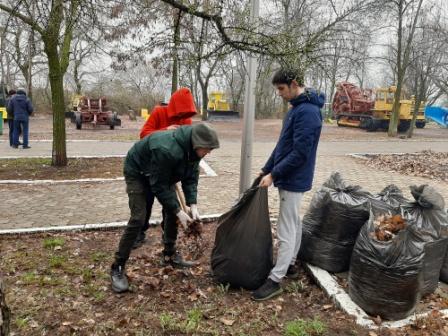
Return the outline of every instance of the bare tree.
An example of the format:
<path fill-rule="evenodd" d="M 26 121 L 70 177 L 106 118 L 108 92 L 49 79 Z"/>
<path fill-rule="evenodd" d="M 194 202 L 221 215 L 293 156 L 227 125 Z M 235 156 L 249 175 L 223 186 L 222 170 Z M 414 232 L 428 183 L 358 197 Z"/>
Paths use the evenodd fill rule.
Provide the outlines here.
<path fill-rule="evenodd" d="M 411 59 L 409 67 L 408 76 L 409 87 L 414 94 L 415 100 L 411 125 L 407 133 L 408 138 L 412 138 L 415 123 L 421 104 L 433 94 L 433 98 L 437 98 L 441 96 L 442 90 L 433 91 L 438 86 L 432 85 L 440 70 L 448 61 L 448 36 L 444 35 L 443 22 L 441 11 L 435 11 L 435 17 L 431 17 L 431 11 L 425 10 L 420 19 L 420 28 L 415 37 L 415 42 L 411 49 Z"/>
<path fill-rule="evenodd" d="M 55 0 L 50 3 L 30 0 L 21 0 L 12 5 L 0 4 L 0 9 L 17 18 L 30 27 L 36 33 L 40 36 L 44 45 L 44 51 L 47 57 L 52 98 L 53 120 L 53 139 L 52 164 L 56 166 L 67 166 L 66 141 L 65 123 L 64 112 L 65 108 L 64 97 L 63 78 L 69 64 L 69 57 L 74 29 L 76 25 L 83 25 L 93 27 L 97 21 L 95 14 L 99 7 L 100 7 L 96 0 Z"/>
<path fill-rule="evenodd" d="M 397 21 L 396 34 L 397 34 L 396 47 L 396 62 L 395 60 L 396 90 L 394 96 L 394 102 L 389 124 L 388 135 L 392 137 L 397 135 L 397 129 L 399 121 L 400 98 L 406 74 L 410 61 L 411 48 L 414 41 L 414 35 L 416 30 L 419 17 L 421 13 L 421 9 L 423 0 L 389 0 L 390 6 L 394 14 L 393 18 Z"/>

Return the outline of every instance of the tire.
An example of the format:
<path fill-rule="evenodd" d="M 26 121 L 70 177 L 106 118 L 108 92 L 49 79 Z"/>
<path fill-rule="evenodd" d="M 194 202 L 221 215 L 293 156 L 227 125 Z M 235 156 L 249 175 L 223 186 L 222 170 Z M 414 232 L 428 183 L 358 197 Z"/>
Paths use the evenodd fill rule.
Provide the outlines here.
<path fill-rule="evenodd" d="M 80 115 L 79 113 L 75 115 L 75 119 L 76 127 L 77 130 L 81 130 L 82 128 L 82 122 L 81 113 Z"/>
<path fill-rule="evenodd" d="M 398 133 L 403 133 L 408 131 L 410 127 L 411 121 L 400 121 L 397 128 Z"/>
<path fill-rule="evenodd" d="M 425 127 L 426 123 L 426 121 L 416 121 L 416 125 L 415 123 L 416 128 L 421 129 L 423 129 Z"/>
<path fill-rule="evenodd" d="M 337 122 L 338 127 L 342 127 L 345 125 L 341 125 L 340 122 L 341 117 L 337 117 L 336 120 L 336 124 Z"/>
<path fill-rule="evenodd" d="M 117 118 L 117 114 L 115 111 L 110 118 L 109 120 L 109 124 L 110 130 L 114 130 L 115 128 L 116 121 L 118 117 Z"/>

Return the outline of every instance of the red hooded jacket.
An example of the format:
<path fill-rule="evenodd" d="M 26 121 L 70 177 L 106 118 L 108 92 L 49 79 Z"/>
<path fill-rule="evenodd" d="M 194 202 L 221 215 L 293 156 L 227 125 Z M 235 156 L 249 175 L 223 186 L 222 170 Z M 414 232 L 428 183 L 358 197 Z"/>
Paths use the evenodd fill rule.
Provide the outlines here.
<path fill-rule="evenodd" d="M 140 139 L 141 139 L 157 131 L 165 130 L 172 125 L 192 125 L 192 119 L 190 118 L 196 114 L 196 109 L 191 91 L 187 88 L 182 88 L 173 93 L 167 106 L 156 106 L 151 112 L 140 133 Z"/>

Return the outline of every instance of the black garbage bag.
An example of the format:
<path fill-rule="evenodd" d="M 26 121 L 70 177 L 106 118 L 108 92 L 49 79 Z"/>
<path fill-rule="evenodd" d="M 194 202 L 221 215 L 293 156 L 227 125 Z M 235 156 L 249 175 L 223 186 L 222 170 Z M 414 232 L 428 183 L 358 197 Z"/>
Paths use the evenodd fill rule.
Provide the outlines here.
<path fill-rule="evenodd" d="M 420 297 L 420 288 L 422 281 L 422 273 L 424 254 L 424 244 L 416 239 L 409 226 L 402 230 L 390 241 L 378 241 L 374 235 L 375 229 L 374 221 L 379 214 L 371 210 L 368 223 L 361 229 L 352 254 L 349 273 L 349 297 L 369 314 L 390 320 L 395 320 L 404 318 L 413 312 Z"/>
<path fill-rule="evenodd" d="M 423 296 L 434 292 L 437 287 L 448 246 L 448 216 L 444 208 L 445 204 L 442 196 L 433 188 L 427 185 L 411 186 L 410 190 L 416 201 L 401 205 L 402 215 L 408 223 L 415 231 L 416 238 L 424 243 L 425 253 L 423 272 L 424 279 L 421 290 Z"/>
<path fill-rule="evenodd" d="M 440 273 L 440 280 L 448 284 L 448 250 L 447 248 L 447 253 L 445 254 L 444 261 L 442 265 L 442 267 Z"/>
<path fill-rule="evenodd" d="M 211 265 L 214 278 L 218 283 L 229 284 L 233 287 L 241 287 L 250 290 L 256 289 L 262 285 L 267 278 L 273 265 L 273 250 L 271 226 L 269 217 L 267 188 L 258 188 L 259 178 L 254 181 L 251 188 L 247 190 L 237 204 L 219 218 L 211 260 Z"/>
<path fill-rule="evenodd" d="M 359 231 L 367 220 L 369 215 L 369 198 L 372 196 L 367 192 L 362 190 L 360 186 L 354 186 L 346 185 L 338 172 L 332 174 L 319 190 L 314 194 L 308 211 L 303 218 L 303 233 L 301 247 L 299 253 L 299 259 L 310 263 L 331 272 L 342 272 L 348 270 L 350 262 L 351 253 Z"/>
<path fill-rule="evenodd" d="M 402 204 L 409 203 L 409 200 L 404 197 L 402 192 L 395 184 L 390 184 L 383 189 L 379 194 L 373 195 L 370 199 L 370 203 L 372 207 L 378 209 L 382 209 L 387 212 L 392 211 L 397 212 Z"/>

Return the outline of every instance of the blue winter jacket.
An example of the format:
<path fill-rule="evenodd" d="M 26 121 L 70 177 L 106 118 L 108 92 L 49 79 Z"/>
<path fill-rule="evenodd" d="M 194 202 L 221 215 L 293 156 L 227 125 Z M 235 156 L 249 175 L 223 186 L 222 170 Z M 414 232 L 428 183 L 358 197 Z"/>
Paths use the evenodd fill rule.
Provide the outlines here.
<path fill-rule="evenodd" d="M 30 116 L 33 112 L 33 107 L 30 101 L 25 94 L 19 91 L 11 98 L 7 106 L 7 110 L 9 114 L 13 115 L 14 120 L 23 121 L 28 121 Z"/>
<path fill-rule="evenodd" d="M 292 107 L 285 117 L 278 142 L 269 159 L 262 170 L 265 174 L 271 173 L 276 187 L 289 191 L 298 192 L 303 192 L 311 190 L 314 173 L 316 158 L 316 154 L 322 126 L 322 116 L 320 110 L 323 106 L 325 101 L 325 97 L 323 93 L 317 93 L 315 90 L 306 88 L 305 92 L 290 101 Z"/>

